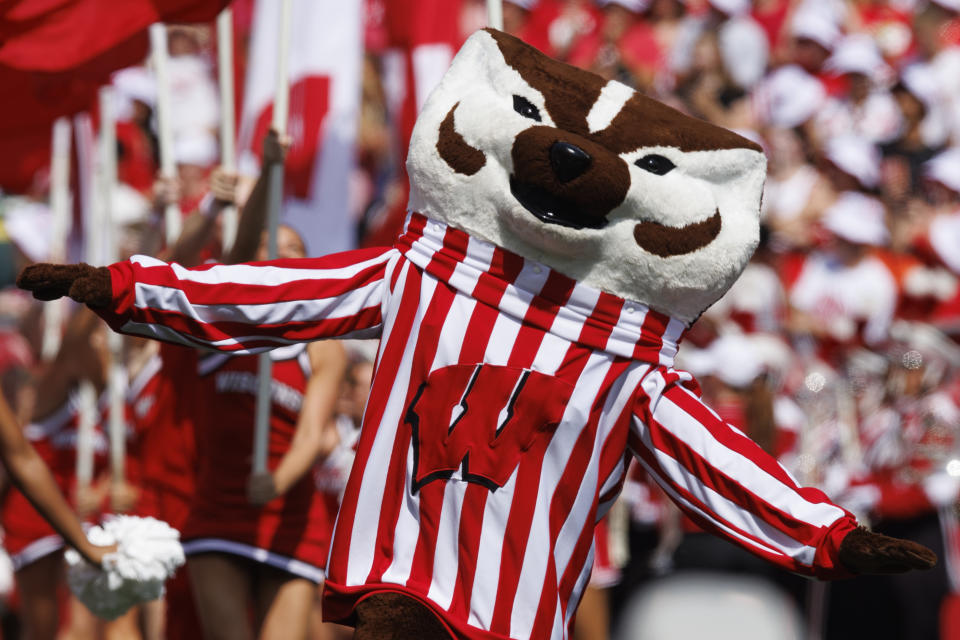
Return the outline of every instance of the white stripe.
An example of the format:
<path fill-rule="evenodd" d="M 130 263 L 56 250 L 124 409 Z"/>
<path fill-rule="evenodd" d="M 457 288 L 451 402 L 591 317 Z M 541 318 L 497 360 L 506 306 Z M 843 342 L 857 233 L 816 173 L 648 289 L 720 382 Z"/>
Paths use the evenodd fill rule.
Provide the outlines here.
<path fill-rule="evenodd" d="M 413 464 L 413 447 L 412 442 L 407 452 L 407 464 L 405 468 L 405 499 L 400 511 L 393 541 L 394 554 L 390 565 L 384 574 L 383 581 L 392 583 L 405 584 L 410 576 L 414 552 L 420 529 L 419 520 L 420 493 L 413 494 L 411 483 Z M 476 300 L 458 292 L 455 296 L 441 330 L 436 352 L 430 371 L 457 363 L 470 317 L 476 305 Z M 433 279 L 427 273 L 422 277 Z"/>
<path fill-rule="evenodd" d="M 419 294 L 420 298 L 410 332 L 405 336 L 391 336 L 391 340 L 404 340 L 405 344 L 403 353 L 383 415 L 377 429 L 367 463 L 362 474 L 349 549 L 349 560 L 346 586 L 355 586 L 364 584 L 373 564 L 381 510 L 362 508 L 366 505 L 382 505 L 389 466 L 395 439 L 403 418 L 403 413 L 420 326 L 436 287 L 436 280 L 422 277 Z M 410 268 L 405 268 L 396 290 L 403 293 L 407 278 L 411 277 Z M 402 300 L 400 304 L 391 305 L 390 312 L 398 312 L 400 308 L 415 304 L 414 300 Z"/>
<path fill-rule="evenodd" d="M 544 334 L 537 352 L 532 364 L 532 369 L 550 375 L 555 375 L 557 371 L 562 364 L 571 345 L 570 342 L 551 333 Z"/>
<path fill-rule="evenodd" d="M 635 389 L 646 367 L 636 364 L 615 380 L 609 389 L 605 404 L 598 422 L 598 428 L 591 457 L 568 515 L 557 536 L 555 543 L 554 560 L 556 564 L 558 580 L 564 575 L 580 536 L 594 527 L 596 522 L 588 522 L 591 509 L 597 496 L 598 475 L 600 470 L 600 458 L 603 443 L 610 432 L 622 418 L 627 402 L 633 398 Z"/>
<path fill-rule="evenodd" d="M 558 595 L 557 597 L 554 612 L 554 617 L 551 630 L 551 640 L 565 640 L 566 630 L 563 626 L 562 613 L 562 608 Z"/>
<path fill-rule="evenodd" d="M 271 566 L 319 584 L 323 582 L 325 577 L 325 571 L 311 564 L 265 549 L 233 541 L 216 538 L 198 538 L 183 543 L 184 554 L 188 556 L 214 552 L 224 553 L 250 559 L 262 564 Z"/>
<path fill-rule="evenodd" d="M 384 573 L 382 581 L 386 583 L 405 584 L 410 576 L 417 541 L 420 529 L 419 517 L 420 493 L 414 493 L 412 488 L 413 448 L 412 444 L 407 449 L 407 463 L 405 469 L 405 485 L 404 498 L 398 515 L 398 519 L 394 530 L 393 545 L 393 557 L 390 565 Z"/>
<path fill-rule="evenodd" d="M 496 366 L 507 366 L 511 353 L 521 326 L 520 322 L 516 319 L 502 314 L 497 314 L 489 339 L 483 359 L 485 363 Z"/>
<path fill-rule="evenodd" d="M 781 550 L 768 546 L 744 535 L 708 514 L 697 506 L 690 502 L 684 497 L 668 482 L 658 474 L 656 470 L 641 458 L 637 456 L 638 461 L 657 484 L 677 505 L 685 508 L 692 513 L 700 515 L 709 521 L 721 531 L 725 532 L 731 537 L 740 541 L 740 544 L 746 548 L 754 548 L 772 555 L 784 556 Z"/>
<path fill-rule="evenodd" d="M 667 366 L 673 366 L 674 359 L 677 353 L 679 342 L 686 327 L 684 323 L 671 317 L 662 337 L 663 344 L 660 354 L 660 364 Z"/>
<path fill-rule="evenodd" d="M 765 471 L 750 459 L 716 441 L 708 429 L 665 395 L 657 402 L 653 413 L 654 419 L 717 469 L 766 503 L 774 505 L 794 518 L 817 527 L 827 527 L 846 515 L 841 509 L 831 503 L 815 503 L 807 501 L 796 490 Z M 694 394 L 684 390 L 694 402 L 701 403 Z"/>
<path fill-rule="evenodd" d="M 200 304 L 191 302 L 188 293 L 181 289 L 139 282 L 135 284 L 135 307 L 141 309 L 155 309 L 178 312 L 206 325 L 221 322 L 238 322 L 254 325 L 275 325 L 297 322 L 305 322 L 353 317 L 366 309 L 380 306 L 383 283 L 378 280 L 361 287 L 347 291 L 335 297 L 302 299 L 289 301 L 276 301 L 253 304 L 236 303 Z"/>
<path fill-rule="evenodd" d="M 595 555 L 595 546 L 592 540 L 590 550 L 574 588 L 568 601 L 566 613 L 562 622 L 562 629 L 566 630 L 569 626 L 573 616 L 578 607 L 583 594 L 593 571 Z"/>
<path fill-rule="evenodd" d="M 480 244 L 471 238 L 468 242 L 467 252 L 468 256 L 472 251 L 475 255 L 469 266 L 462 261 L 458 261 L 448 281 L 453 288 L 466 293 L 472 292 L 476 286 L 480 275 L 489 270 L 493 254 L 493 249 L 490 245 Z"/>
<path fill-rule="evenodd" d="M 649 429 L 640 419 L 635 417 L 633 425 L 647 449 L 654 454 L 658 464 L 667 474 L 672 485 L 684 489 L 711 511 L 707 512 L 683 499 L 673 487 L 661 486 L 673 496 L 675 501 L 680 500 L 720 528 L 747 542 L 748 538 L 738 532 L 735 528 L 763 541 L 759 543 L 750 538 L 748 546 L 758 546 L 769 550 L 778 555 L 791 557 L 803 564 L 812 566 L 816 549 L 803 544 L 746 511 L 740 506 L 704 484 L 701 479 L 689 471 L 674 458 L 653 445 Z M 727 465 L 719 464 L 719 468 L 729 471 Z M 658 484 L 664 481 L 657 475 Z"/>
<path fill-rule="evenodd" d="M 526 637 L 530 635 L 538 607 L 541 592 L 545 589 L 555 589 L 557 585 L 544 583 L 549 559 L 549 545 L 543 543 L 551 539 L 549 516 L 553 496 L 579 435 L 585 425 L 592 402 L 598 393 L 610 364 L 609 355 L 599 352 L 592 352 L 576 384 L 562 420 L 544 456 L 537 499 L 512 610 L 510 636 L 515 637 Z"/>
<path fill-rule="evenodd" d="M 587 122 L 590 133 L 596 133 L 607 128 L 630 98 L 634 96 L 636 92 L 626 85 L 611 79 L 603 88 L 587 116 Z"/>
<path fill-rule="evenodd" d="M 150 256 L 138 255 L 131 257 L 130 262 L 147 268 L 169 266 L 173 274 L 182 281 L 200 284 L 214 285 L 227 284 L 267 286 L 277 286 L 303 280 L 348 280 L 364 270 L 387 261 L 399 255 L 397 250 L 393 249 L 370 259 L 345 266 L 325 269 L 312 267 L 295 268 L 270 265 L 251 265 L 247 264 L 219 265 L 200 270 L 190 270 L 176 263 L 168 264 Z M 316 262 L 314 258 L 303 259 L 304 265 Z"/>
<path fill-rule="evenodd" d="M 446 482 L 444 489 L 444 496 L 437 531 L 437 543 L 434 556 L 432 577 L 427 597 L 446 611 L 450 606 L 456 584 L 459 565 L 459 528 L 466 490 L 469 483 L 458 479 L 462 472 L 462 468 L 456 472 L 451 480 Z"/>
<path fill-rule="evenodd" d="M 498 593 L 503 544 L 506 534 L 507 521 L 514 496 L 519 470 L 519 466 L 513 472 L 507 483 L 496 491 L 487 496 L 476 560 L 476 567 L 470 601 L 469 624 L 485 630 L 490 630 Z"/>

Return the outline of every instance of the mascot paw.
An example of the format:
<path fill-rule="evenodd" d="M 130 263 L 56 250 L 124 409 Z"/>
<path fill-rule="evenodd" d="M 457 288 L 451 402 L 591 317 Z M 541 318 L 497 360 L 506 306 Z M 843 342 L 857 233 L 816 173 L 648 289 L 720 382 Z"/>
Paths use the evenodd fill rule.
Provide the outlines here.
<path fill-rule="evenodd" d="M 872 532 L 861 526 L 849 533 L 842 541 L 839 551 L 839 559 L 845 568 L 856 574 L 882 574 L 901 573 L 913 570 L 924 570 L 932 568 L 938 561 L 935 553 L 923 545 L 907 540 L 895 538 Z"/>
<path fill-rule="evenodd" d="M 67 265 L 41 263 L 26 267 L 16 281 L 18 287 L 32 292 L 35 298 L 41 300 L 53 300 L 68 295 L 75 300 L 95 308 L 108 306 L 112 298 L 112 288 L 109 270 L 105 267 L 94 267 L 84 263 Z"/>

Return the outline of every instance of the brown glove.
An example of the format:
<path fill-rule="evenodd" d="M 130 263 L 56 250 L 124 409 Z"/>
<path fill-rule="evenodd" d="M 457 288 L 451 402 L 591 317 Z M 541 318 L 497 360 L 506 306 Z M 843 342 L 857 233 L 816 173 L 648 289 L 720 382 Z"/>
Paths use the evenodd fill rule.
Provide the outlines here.
<path fill-rule="evenodd" d="M 356 608 L 356 626 L 354 640 L 407 640 L 414 637 L 420 640 L 452 640 L 451 636 L 437 617 L 427 606 L 410 597 L 391 592 L 373 594 L 358 604 Z"/>
<path fill-rule="evenodd" d="M 109 306 L 112 300 L 112 285 L 109 270 L 105 267 L 94 267 L 84 263 L 69 265 L 38 263 L 25 268 L 18 277 L 16 283 L 18 287 L 32 292 L 35 298 L 41 300 L 54 300 L 66 295 L 78 302 L 86 304 L 92 308 L 100 308 Z"/>
<path fill-rule="evenodd" d="M 846 569 L 857 574 L 884 574 L 901 573 L 913 570 L 924 570 L 932 568 L 938 561 L 935 553 L 923 545 L 907 540 L 895 538 L 872 532 L 861 526 L 849 533 L 841 543 L 839 551 L 839 560 Z"/>

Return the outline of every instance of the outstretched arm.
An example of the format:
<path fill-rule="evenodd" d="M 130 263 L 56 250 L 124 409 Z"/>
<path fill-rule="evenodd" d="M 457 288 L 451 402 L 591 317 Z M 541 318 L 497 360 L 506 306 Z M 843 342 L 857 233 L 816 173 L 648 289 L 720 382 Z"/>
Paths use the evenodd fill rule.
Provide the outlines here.
<path fill-rule="evenodd" d="M 22 272 L 17 285 L 33 292 L 38 299 L 48 300 L 65 295 L 90 306 L 117 331 L 192 346 L 244 354 L 253 353 L 287 344 L 331 337 L 378 337 L 382 321 L 381 305 L 387 294 L 388 276 L 401 257 L 396 249 L 377 248 L 351 251 L 318 258 L 235 265 L 206 265 L 191 270 L 144 256 L 135 256 L 128 261 L 97 269 L 88 265 L 33 265 Z"/>
<path fill-rule="evenodd" d="M 818 489 L 800 487 L 780 465 L 747 436 L 723 421 L 682 383 L 692 380 L 689 374 L 656 368 L 644 378 L 634 413 L 630 441 L 631 450 L 652 477 L 687 515 L 703 528 L 791 571 L 823 578 L 845 577 L 858 573 L 889 573 L 933 567 L 937 556 L 921 545 L 868 532 L 859 526 L 853 515 L 833 503 Z"/>
<path fill-rule="evenodd" d="M 13 481 L 38 511 L 64 539 L 91 563 L 99 565 L 104 555 L 116 549 L 112 547 L 101 547 L 91 544 L 84 533 L 79 521 L 61 493 L 51 473 L 37 452 L 25 438 L 5 399 L 0 395 L 0 456 Z"/>

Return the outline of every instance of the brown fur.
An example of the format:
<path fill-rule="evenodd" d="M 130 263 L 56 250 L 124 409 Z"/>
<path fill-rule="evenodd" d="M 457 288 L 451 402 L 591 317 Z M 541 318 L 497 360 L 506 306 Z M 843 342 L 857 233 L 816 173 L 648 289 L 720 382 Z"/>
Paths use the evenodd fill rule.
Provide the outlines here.
<path fill-rule="evenodd" d="M 34 297 L 40 300 L 53 300 L 68 295 L 78 302 L 84 303 L 93 308 L 107 307 L 112 302 L 112 284 L 109 270 L 105 267 L 96 267 L 83 263 L 71 265 L 63 265 L 40 263 L 26 267 L 17 279 L 17 286 L 33 293 Z"/>
<path fill-rule="evenodd" d="M 630 177 L 627 165 L 621 158 L 590 139 L 546 126 L 533 126 L 517 135 L 512 148 L 514 175 L 517 181 L 536 186 L 550 193 L 572 209 L 592 218 L 602 218 L 614 208 L 623 202 L 630 184 Z M 550 158 L 550 148 L 557 141 L 567 142 L 578 147 L 590 155 L 592 161 L 589 168 L 579 176 L 566 182 L 561 181 L 552 168 Z"/>
<path fill-rule="evenodd" d="M 844 567 L 855 574 L 881 574 L 900 573 L 917 569 L 929 569 L 936 565 L 937 557 L 934 552 L 922 545 L 908 540 L 899 539 L 872 532 L 861 526 L 849 533 L 842 542 L 839 551 L 839 560 Z"/>
<path fill-rule="evenodd" d="M 353 640 L 407 640 L 415 638 L 419 640 L 451 640 L 451 636 L 433 612 L 425 605 L 412 598 L 394 592 L 374 594 L 360 602 L 356 608 L 356 628 Z"/>
<path fill-rule="evenodd" d="M 483 152 L 469 145 L 464 139 L 461 134 L 456 131 L 454 114 L 459 102 L 450 109 L 440 126 L 438 141 L 436 147 L 439 154 L 450 167 L 456 172 L 467 175 L 472 175 L 479 171 L 484 165 L 486 160 Z"/>
<path fill-rule="evenodd" d="M 495 39 L 507 63 L 519 73 L 529 85 L 543 94 L 547 110 L 557 127 L 592 139 L 618 154 L 633 151 L 642 147 L 657 146 L 677 147 L 683 151 L 689 151 L 743 148 L 761 151 L 759 145 L 732 132 L 704 121 L 684 115 L 679 111 L 638 93 L 631 98 L 607 128 L 591 135 L 587 123 L 587 116 L 607 82 L 602 77 L 552 59 L 518 39 L 490 28 L 488 33 Z"/>
<path fill-rule="evenodd" d="M 715 214 L 705 220 L 679 228 L 666 226 L 652 221 L 644 221 L 637 224 L 634 230 L 634 238 L 640 247 L 649 252 L 662 257 L 666 257 L 690 253 L 707 245 L 718 235 L 721 229 L 721 217 L 718 209 Z"/>

